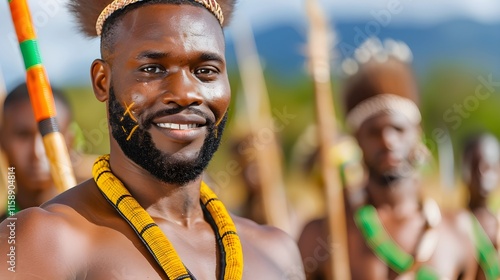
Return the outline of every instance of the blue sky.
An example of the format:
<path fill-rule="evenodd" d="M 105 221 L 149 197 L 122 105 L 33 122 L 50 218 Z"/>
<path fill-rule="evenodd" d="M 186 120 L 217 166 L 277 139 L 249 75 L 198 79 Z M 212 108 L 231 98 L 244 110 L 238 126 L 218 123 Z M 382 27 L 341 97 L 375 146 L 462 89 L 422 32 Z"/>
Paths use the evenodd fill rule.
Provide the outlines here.
<path fill-rule="evenodd" d="M 336 0 L 318 0 L 320 4 L 329 14 L 335 18 L 344 20 L 349 19 L 364 19 L 368 20 L 372 19 L 374 14 L 390 9 L 400 11 L 397 13 L 393 13 L 392 18 L 395 24 L 427 24 L 458 17 L 464 17 L 487 23 L 500 21 L 500 1 L 494 0 L 441 0 L 437 1 L 433 0 L 352 0 L 348 1 Z M 304 16 L 304 0 L 240 0 L 235 18 L 241 15 L 251 18 L 252 23 L 258 28 L 264 27 L 277 21 L 295 18 L 302 20 Z"/>
<path fill-rule="evenodd" d="M 72 19 L 65 9 L 66 0 L 29 0 L 32 14 L 37 30 L 42 57 L 52 83 L 62 85 L 78 82 L 80 84 L 89 84 L 89 66 L 92 60 L 98 56 L 98 40 L 89 40 L 78 34 Z M 341 20 L 347 20 L 352 19 L 369 21 L 382 14 L 390 16 L 390 24 L 411 24 L 424 25 L 459 17 L 472 19 L 480 22 L 489 23 L 500 21 L 500 1 L 494 0 L 443 0 L 439 1 L 429 0 L 352 0 L 348 1 L 334 0 L 318 0 L 330 17 Z M 306 26 L 304 0 L 239 0 L 234 20 L 245 19 L 251 22 L 256 32 L 276 23 L 285 22 L 292 22 L 298 26 Z M 7 88 L 10 89 L 24 79 L 24 72 L 21 58 L 10 16 L 7 1 L 0 1 L 0 65 Z"/>

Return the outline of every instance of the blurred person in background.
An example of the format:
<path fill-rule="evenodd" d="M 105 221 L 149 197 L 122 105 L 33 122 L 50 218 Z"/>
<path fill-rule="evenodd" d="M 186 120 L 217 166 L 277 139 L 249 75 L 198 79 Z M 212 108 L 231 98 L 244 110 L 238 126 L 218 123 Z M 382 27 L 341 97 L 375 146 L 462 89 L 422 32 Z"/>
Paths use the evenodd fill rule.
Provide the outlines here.
<path fill-rule="evenodd" d="M 238 137 L 232 142 L 230 151 L 231 155 L 241 168 L 240 176 L 243 184 L 243 188 L 246 198 L 240 206 L 239 213 L 242 217 L 248 218 L 259 224 L 266 224 L 266 218 L 263 209 L 262 192 L 256 157 L 256 148 L 254 144 L 255 137 L 250 133 L 240 137 Z"/>
<path fill-rule="evenodd" d="M 346 217 L 350 271 L 353 279 L 472 279 L 476 273 L 472 242 L 468 236 L 470 225 L 462 214 L 443 214 L 435 201 L 422 198 L 421 192 L 421 176 L 417 170 L 429 154 L 421 140 L 420 111 L 417 105 L 419 92 L 416 80 L 410 65 L 411 52 L 405 44 L 389 40 L 383 43 L 376 39 L 369 39 L 355 52 L 357 60 L 346 60 L 343 66 L 348 76 L 344 87 L 346 121 L 362 152 L 367 178 L 362 189 L 363 198 L 351 201 L 348 197 Z M 330 243 L 327 219 L 317 219 L 306 225 L 299 240 L 299 244 L 306 273 L 308 279 L 332 279 L 330 256 L 335 253 Z"/>
<path fill-rule="evenodd" d="M 259 164 L 267 164 L 263 161 L 259 161 L 258 157 L 261 152 L 261 145 L 269 145 L 260 139 L 254 134 L 248 132 L 233 138 L 231 142 L 230 149 L 231 156 L 237 164 L 238 171 L 236 175 L 241 183 L 241 187 L 244 198 L 238 207 L 237 212 L 241 216 L 252 220 L 259 224 L 271 224 L 268 219 L 269 215 L 264 211 L 272 211 L 272 209 L 267 209 L 264 205 L 264 199 L 265 192 L 264 188 L 266 184 L 262 179 L 259 169 Z M 288 199 L 286 199 L 287 207 L 287 215 L 279 219 L 287 219 L 290 223 L 290 228 L 285 230 L 293 237 L 298 237 L 299 231 L 296 211 Z M 269 187 L 282 187 L 277 185 L 269 185 Z M 272 168 L 272 166 L 265 165 L 265 168 Z"/>
<path fill-rule="evenodd" d="M 46 155 L 43 141 L 36 122 L 34 116 L 28 93 L 27 85 L 24 83 L 18 86 L 7 95 L 3 107 L 2 123 L 0 127 L 0 144 L 5 154 L 8 167 L 15 167 L 15 184 L 16 188 L 15 209 L 14 213 L 26 208 L 37 206 L 57 195 L 58 191 L 51 177 L 49 162 Z M 58 89 L 53 89 L 53 94 L 57 112 L 57 118 L 60 130 L 63 135 L 68 146 L 73 144 L 74 134 L 70 128 L 72 117 L 70 106 L 62 91 Z M 6 218 L 6 209 L 1 209 L 0 221 Z M 1 170 L 2 176 L 7 176 L 6 170 Z M 87 174 L 90 178 L 90 166 Z"/>
<path fill-rule="evenodd" d="M 500 145 L 497 138 L 493 135 L 488 133 L 481 133 L 473 136 L 467 141 L 463 151 L 462 177 L 469 194 L 469 198 L 468 209 L 470 209 L 473 226 L 474 239 L 477 251 L 476 256 L 479 266 L 478 274 L 476 279 L 500 279 L 500 263 L 499 259 L 500 237 L 500 211 L 495 215 L 488 206 L 488 199 L 500 181 Z"/>

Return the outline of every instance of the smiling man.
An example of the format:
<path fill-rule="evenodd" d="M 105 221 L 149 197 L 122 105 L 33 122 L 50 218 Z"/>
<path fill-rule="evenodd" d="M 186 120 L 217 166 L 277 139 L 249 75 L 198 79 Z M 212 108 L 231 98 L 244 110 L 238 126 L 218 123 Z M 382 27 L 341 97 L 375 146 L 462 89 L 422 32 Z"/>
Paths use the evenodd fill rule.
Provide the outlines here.
<path fill-rule="evenodd" d="M 230 16 L 233 5 L 232 1 L 199 0 L 103 1 L 74 0 L 70 4 L 84 31 L 88 36 L 101 36 L 101 59 L 96 59 L 91 66 L 92 84 L 97 100 L 106 102 L 111 134 L 110 154 L 97 159 L 93 169 L 93 178 L 58 196 L 41 207 L 22 211 L 9 222 L 15 222 L 15 245 L 8 245 L 6 241 L 12 232 L 6 223 L 1 225 L 1 252 L 15 252 L 15 273 L 10 269 L 12 264 L 1 262 L 0 279 L 304 279 L 303 270 L 296 244 L 282 231 L 230 215 L 208 186 L 202 182 L 202 173 L 219 145 L 231 96 L 225 62 L 225 48 L 222 27 Z"/>

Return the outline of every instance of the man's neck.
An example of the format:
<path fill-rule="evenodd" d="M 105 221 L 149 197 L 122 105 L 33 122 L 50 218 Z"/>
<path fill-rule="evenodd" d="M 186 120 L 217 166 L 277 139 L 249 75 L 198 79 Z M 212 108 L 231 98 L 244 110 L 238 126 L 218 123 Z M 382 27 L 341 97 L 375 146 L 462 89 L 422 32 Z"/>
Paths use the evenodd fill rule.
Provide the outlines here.
<path fill-rule="evenodd" d="M 381 182 L 370 176 L 368 183 L 366 190 L 367 190 L 367 197 L 368 203 L 372 204 L 375 208 L 388 210 L 392 212 L 397 213 L 403 217 L 419 210 L 419 198 L 417 181 L 414 177 L 402 178 L 394 180 L 390 182 Z"/>
<path fill-rule="evenodd" d="M 488 209 L 486 198 L 471 194 L 471 197 L 468 204 L 469 209 L 472 211 L 483 209 Z"/>
<path fill-rule="evenodd" d="M 492 211 L 490 209 L 487 204 L 486 199 L 475 199 L 469 201 L 468 207 L 471 212 L 478 217 L 490 216 L 493 217 L 494 215 Z"/>
<path fill-rule="evenodd" d="M 141 206 L 155 219 L 165 220 L 182 226 L 189 227 L 204 218 L 202 210 L 200 206 L 200 193 L 201 175 L 198 179 L 183 186 L 169 184 L 162 182 L 145 170 L 133 162 L 124 155 L 119 153 L 110 155 L 110 165 L 113 173 L 124 185 Z"/>

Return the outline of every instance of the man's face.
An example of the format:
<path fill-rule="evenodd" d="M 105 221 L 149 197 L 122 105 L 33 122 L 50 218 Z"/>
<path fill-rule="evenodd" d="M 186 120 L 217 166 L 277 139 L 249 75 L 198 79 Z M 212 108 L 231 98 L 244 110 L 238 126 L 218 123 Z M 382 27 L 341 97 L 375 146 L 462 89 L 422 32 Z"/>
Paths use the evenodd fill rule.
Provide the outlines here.
<path fill-rule="evenodd" d="M 470 181 L 466 182 L 469 186 L 472 192 L 477 192 L 478 195 L 485 198 L 496 188 L 500 180 L 500 152 L 498 144 L 494 138 L 487 137 L 489 138 L 483 138 L 471 152 L 467 163 Z"/>
<path fill-rule="evenodd" d="M 23 191 L 30 190 L 34 191 L 39 190 L 46 190 L 54 187 L 50 172 L 50 168 L 48 160 L 46 156 L 41 134 L 39 133 L 37 124 L 35 120 L 29 99 L 25 99 L 14 102 L 5 110 L 1 138 L 2 147 L 7 157 L 10 166 L 15 167 L 17 186 Z M 68 145 L 72 138 L 68 130 L 69 122 L 69 116 L 67 111 L 62 108 L 60 102 L 56 101 L 58 113 L 57 117 L 60 129 L 64 136 Z"/>
<path fill-rule="evenodd" d="M 402 115 L 395 113 L 391 114 L 387 113 L 380 113 L 374 117 L 365 121 L 356 133 L 356 137 L 360 147 L 363 152 L 364 161 L 372 176 L 387 183 L 399 178 L 408 177 L 412 172 L 414 168 L 414 164 L 411 157 L 419 140 L 419 132 L 418 127 L 412 124 Z"/>
<path fill-rule="evenodd" d="M 230 100 L 230 89 L 226 69 L 224 53 L 225 49 L 222 30 L 217 20 L 210 12 L 203 8 L 186 5 L 155 4 L 140 7 L 127 13 L 118 24 L 115 48 L 106 62 L 111 65 L 111 86 L 109 90 L 108 109 L 113 138 L 124 153 L 137 164 L 162 181 L 174 184 L 182 185 L 197 178 L 206 166 L 219 144 L 226 114 Z"/>

